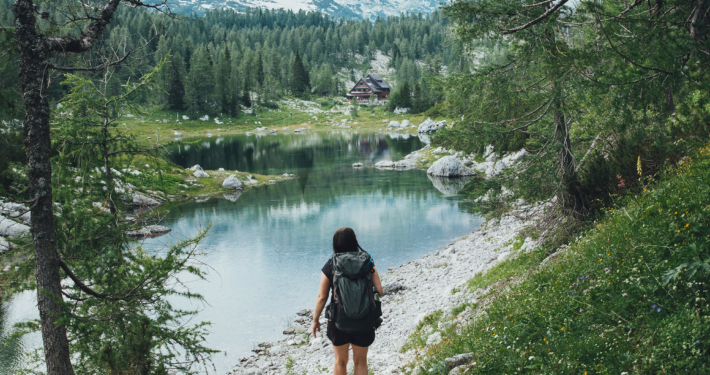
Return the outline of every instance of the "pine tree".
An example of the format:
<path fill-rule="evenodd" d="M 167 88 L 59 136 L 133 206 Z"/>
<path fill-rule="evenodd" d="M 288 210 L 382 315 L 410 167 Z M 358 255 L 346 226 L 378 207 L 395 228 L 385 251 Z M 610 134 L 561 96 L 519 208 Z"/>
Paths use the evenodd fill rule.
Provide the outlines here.
<path fill-rule="evenodd" d="M 423 95 L 422 89 L 419 83 L 417 82 L 414 87 L 414 92 L 412 98 L 412 113 L 419 113 L 424 111 L 425 103 L 424 104 L 425 99 Z"/>
<path fill-rule="evenodd" d="M 216 108 L 214 98 L 214 81 L 213 68 L 211 62 L 210 53 L 205 45 L 197 48 L 192 56 L 185 94 L 185 100 L 190 111 L 195 115 L 203 113 L 214 114 Z"/>
<path fill-rule="evenodd" d="M 250 95 L 250 91 L 248 79 L 245 79 L 244 84 L 244 88 L 243 93 L 241 99 L 241 104 L 245 106 L 250 108 L 252 105 Z"/>
<path fill-rule="evenodd" d="M 310 87 L 309 73 L 308 72 L 303 64 L 298 49 L 296 55 L 294 62 L 293 69 L 293 84 L 292 89 L 294 94 L 300 96 L 306 96 L 309 91 Z"/>
<path fill-rule="evenodd" d="M 229 48 L 226 44 L 224 49 L 220 55 L 215 73 L 215 93 L 218 104 L 222 113 L 234 116 L 236 107 L 235 102 L 235 94 L 231 85 L 232 81 L 231 77 L 232 65 L 232 60 Z"/>
<path fill-rule="evenodd" d="M 184 73 L 184 66 L 181 55 L 177 53 L 170 58 L 170 62 L 165 69 L 166 73 L 166 77 L 164 85 L 164 88 L 168 95 L 167 99 L 168 108 L 172 110 L 181 111 L 185 109 L 185 104 L 184 100 L 185 92 L 182 76 Z"/>
<path fill-rule="evenodd" d="M 412 108 L 412 102 L 410 86 L 408 81 L 404 81 L 399 91 L 398 100 L 397 106 L 401 108 Z"/>
<path fill-rule="evenodd" d="M 259 53 L 257 62 L 256 75 L 256 80 L 260 88 L 263 86 L 265 76 L 262 58 L 262 54 L 260 53 Z"/>

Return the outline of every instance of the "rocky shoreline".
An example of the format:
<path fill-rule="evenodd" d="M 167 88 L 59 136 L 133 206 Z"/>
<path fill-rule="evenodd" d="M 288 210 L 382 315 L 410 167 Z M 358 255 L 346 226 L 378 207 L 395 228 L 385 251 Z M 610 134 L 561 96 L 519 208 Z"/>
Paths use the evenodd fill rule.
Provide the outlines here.
<path fill-rule="evenodd" d="M 489 220 L 468 235 L 424 257 L 387 270 L 381 276 L 385 292 L 382 298 L 384 323 L 377 331 L 377 337 L 370 349 L 369 362 L 370 370 L 379 375 L 404 373 L 404 367 L 415 359 L 417 350 L 401 351 L 408 338 L 415 330 L 420 321 L 428 315 L 438 310 L 447 312 L 466 303 L 476 303 L 487 291 L 466 289 L 467 282 L 478 273 L 484 272 L 509 256 L 515 251 L 513 247 L 522 229 L 535 223 L 545 208 L 545 204 L 527 205 L 519 201 L 516 209 L 504 215 L 498 220 Z M 252 375 L 332 373 L 334 356 L 331 344 L 323 331 L 316 339 L 309 335 L 312 316 L 310 311 L 301 311 L 294 320 L 294 324 L 285 331 L 284 339 L 270 343 L 261 343 L 251 356 L 242 358 L 227 375 L 248 374 Z M 523 243 L 516 246 L 521 251 L 533 249 L 539 245 L 536 241 L 526 237 Z M 471 306 L 452 319 L 457 320 L 467 320 L 475 311 Z M 441 340 L 441 332 L 434 330 L 429 335 L 427 341 L 434 343 Z M 321 316 L 321 324 L 325 328 L 325 319 Z"/>

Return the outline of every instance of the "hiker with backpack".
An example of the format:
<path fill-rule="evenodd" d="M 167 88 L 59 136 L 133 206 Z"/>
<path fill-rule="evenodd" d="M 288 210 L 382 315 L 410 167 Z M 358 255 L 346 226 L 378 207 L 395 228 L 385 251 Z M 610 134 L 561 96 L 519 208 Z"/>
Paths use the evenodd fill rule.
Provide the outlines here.
<path fill-rule="evenodd" d="M 346 368 L 349 358 L 349 350 L 352 346 L 354 367 L 354 375 L 368 375 L 367 360 L 368 347 L 374 342 L 376 329 L 381 323 L 381 304 L 375 291 L 379 296 L 383 295 L 382 285 L 371 255 L 364 251 L 359 244 L 352 228 L 344 227 L 336 231 L 333 237 L 333 255 L 322 269 L 320 287 L 314 312 L 312 331 L 314 338 L 321 329 L 319 318 L 325 307 L 327 320 L 327 336 L 332 342 L 335 355 L 334 375 L 346 375 Z M 329 294 L 331 294 L 331 303 L 326 306 Z"/>

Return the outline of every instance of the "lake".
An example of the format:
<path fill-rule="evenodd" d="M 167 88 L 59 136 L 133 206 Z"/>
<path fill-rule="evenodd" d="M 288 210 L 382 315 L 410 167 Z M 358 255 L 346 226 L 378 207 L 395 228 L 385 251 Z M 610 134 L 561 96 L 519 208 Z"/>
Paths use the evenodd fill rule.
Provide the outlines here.
<path fill-rule="evenodd" d="M 200 309 L 195 321 L 210 321 L 212 325 L 207 346 L 224 351 L 213 358 L 219 374 L 226 372 L 260 342 L 278 340 L 297 310 L 314 308 L 321 268 L 332 253 L 332 234 L 340 227 L 348 226 L 354 228 L 362 247 L 373 255 L 380 272 L 427 254 L 476 229 L 482 220 L 460 209 L 461 197 L 439 180 L 432 181 L 423 170 L 381 170 L 371 167 L 379 160 L 401 160 L 406 154 L 425 146 L 416 136 L 365 134 L 339 131 L 255 136 L 240 135 L 190 140 L 170 147 L 172 161 L 184 167 L 200 164 L 206 171 L 221 168 L 264 174 L 294 173 L 295 178 L 276 184 L 253 188 L 241 194 L 234 193 L 179 205 L 168 214 L 163 224 L 174 230 L 169 235 L 145 241 L 144 246 L 157 247 L 194 234 L 212 223 L 209 235 L 201 245 L 208 253 L 199 259 L 211 268 L 206 281 L 186 280 L 191 290 L 202 294 L 208 304 L 193 305 L 184 301 L 175 301 L 180 307 Z M 33 309 L 32 298 L 22 297 L 26 309 Z M 364 162 L 365 168 L 352 168 L 354 162 Z"/>

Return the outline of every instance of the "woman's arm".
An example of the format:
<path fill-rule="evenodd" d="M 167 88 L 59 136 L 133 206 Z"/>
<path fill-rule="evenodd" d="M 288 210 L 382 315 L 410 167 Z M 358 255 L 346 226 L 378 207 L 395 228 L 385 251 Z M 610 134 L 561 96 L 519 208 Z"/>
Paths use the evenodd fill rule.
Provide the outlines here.
<path fill-rule="evenodd" d="M 321 273 L 321 278 L 319 291 L 314 310 L 312 329 L 312 333 L 315 338 L 316 336 L 316 332 L 321 331 L 319 318 L 327 302 L 330 289 L 330 282 L 325 274 Z M 378 280 L 379 283 L 379 277 Z"/>
<path fill-rule="evenodd" d="M 378 272 L 377 271 L 376 267 L 373 267 L 374 272 L 372 276 L 372 281 L 375 288 L 377 292 L 380 296 L 383 296 L 383 290 Z"/>

